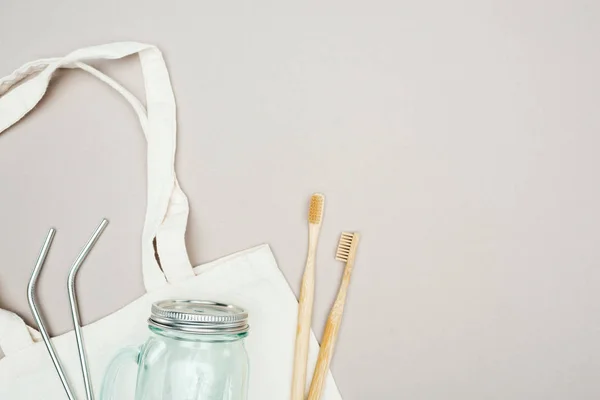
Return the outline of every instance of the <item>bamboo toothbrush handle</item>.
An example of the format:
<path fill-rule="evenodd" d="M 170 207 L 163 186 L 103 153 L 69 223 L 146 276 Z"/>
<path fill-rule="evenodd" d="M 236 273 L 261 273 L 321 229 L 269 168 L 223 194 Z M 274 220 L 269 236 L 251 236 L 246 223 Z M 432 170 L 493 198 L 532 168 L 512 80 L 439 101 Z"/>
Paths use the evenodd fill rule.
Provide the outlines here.
<path fill-rule="evenodd" d="M 309 249 L 300 292 L 296 338 L 292 383 L 291 400 L 304 400 L 306 388 L 306 380 L 309 344 L 314 295 L 315 269 L 316 244 L 318 237 L 318 228 L 311 226 L 311 233 L 309 237 Z"/>
<path fill-rule="evenodd" d="M 308 400 L 320 400 L 324 384 L 332 357 L 337 339 L 342 319 L 346 298 L 354 263 L 354 258 L 348 260 L 337 296 L 328 318 L 323 336 L 316 366 L 309 392 Z"/>

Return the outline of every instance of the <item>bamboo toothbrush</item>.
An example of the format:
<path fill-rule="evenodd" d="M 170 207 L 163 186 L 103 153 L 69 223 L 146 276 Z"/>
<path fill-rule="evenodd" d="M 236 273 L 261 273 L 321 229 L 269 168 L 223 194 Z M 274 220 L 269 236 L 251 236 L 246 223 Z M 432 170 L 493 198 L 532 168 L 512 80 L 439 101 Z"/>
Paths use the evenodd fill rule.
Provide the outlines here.
<path fill-rule="evenodd" d="M 347 293 L 354 264 L 357 248 L 359 241 L 359 234 L 343 232 L 340 238 L 336 254 L 336 260 L 341 261 L 346 263 L 342 280 L 337 296 L 329 315 L 324 332 L 318 357 L 317 363 L 309 391 L 308 400 L 318 400 L 321 398 L 323 386 L 333 353 L 340 327 Z"/>
<path fill-rule="evenodd" d="M 308 353 L 311 322 L 314 296 L 315 266 L 316 251 L 323 217 L 324 201 L 324 195 L 316 193 L 312 195 L 310 202 L 308 217 L 309 227 L 309 238 L 307 259 L 301 286 L 298 314 L 297 334 L 296 337 L 293 373 L 292 379 L 291 400 L 304 400 L 305 396 Z"/>

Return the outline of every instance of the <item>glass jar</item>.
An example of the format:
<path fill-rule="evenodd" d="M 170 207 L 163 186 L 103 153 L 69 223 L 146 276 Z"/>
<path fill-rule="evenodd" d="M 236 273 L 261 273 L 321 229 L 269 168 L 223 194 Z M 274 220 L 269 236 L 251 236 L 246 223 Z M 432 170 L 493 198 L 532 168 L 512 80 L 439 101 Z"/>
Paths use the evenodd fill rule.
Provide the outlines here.
<path fill-rule="evenodd" d="M 147 341 L 140 347 L 122 349 L 108 367 L 101 390 L 100 400 L 111 400 L 125 397 L 114 396 L 118 372 L 127 360 L 137 362 L 137 380 L 134 400 L 246 400 L 249 362 L 243 339 L 248 335 L 249 328 L 247 312 L 236 306 L 206 301 L 184 300 L 166 300 L 154 303 L 148 323 L 151 334 Z"/>

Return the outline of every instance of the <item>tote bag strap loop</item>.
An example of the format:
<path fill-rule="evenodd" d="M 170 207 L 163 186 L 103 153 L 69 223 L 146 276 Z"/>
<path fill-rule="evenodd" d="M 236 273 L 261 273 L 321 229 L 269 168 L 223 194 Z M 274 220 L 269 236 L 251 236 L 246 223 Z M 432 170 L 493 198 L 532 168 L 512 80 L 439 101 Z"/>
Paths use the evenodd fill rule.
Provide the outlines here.
<path fill-rule="evenodd" d="M 41 339 L 39 332 L 34 329 L 27 326 L 21 318 L 15 314 L 6 310 L 0 309 L 0 348 L 6 357 L 7 356 L 16 353 L 38 341 Z"/>
<path fill-rule="evenodd" d="M 147 208 L 142 236 L 142 263 L 144 282 L 147 291 L 192 275 L 193 271 L 187 255 L 184 238 L 189 210 L 187 198 L 179 186 L 174 169 L 174 161 L 176 145 L 176 112 L 175 101 L 167 68 L 160 51 L 154 46 L 132 42 L 122 42 L 90 47 L 77 50 L 62 58 L 43 59 L 26 64 L 4 79 L 0 79 L 0 133 L 17 122 L 36 106 L 44 95 L 55 71 L 60 68 L 80 68 L 106 83 L 124 97 L 131 105 L 138 116 L 147 141 Z M 118 59 L 139 53 L 146 93 L 146 107 L 134 96 L 114 80 L 83 62 L 88 60 L 109 59 Z M 155 240 L 160 264 L 155 254 L 154 244 Z"/>

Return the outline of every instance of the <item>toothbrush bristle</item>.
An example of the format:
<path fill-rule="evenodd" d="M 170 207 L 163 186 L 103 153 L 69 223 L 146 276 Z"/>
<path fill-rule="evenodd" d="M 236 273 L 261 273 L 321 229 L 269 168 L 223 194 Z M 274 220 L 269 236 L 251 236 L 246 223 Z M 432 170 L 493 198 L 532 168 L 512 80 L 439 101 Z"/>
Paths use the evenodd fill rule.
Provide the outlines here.
<path fill-rule="evenodd" d="M 324 203 L 324 195 L 316 193 L 312 195 L 310 202 L 308 217 L 308 222 L 311 224 L 320 224 L 322 220 L 323 215 Z"/>
<path fill-rule="evenodd" d="M 347 262 L 351 254 L 355 253 L 358 240 L 358 234 L 349 232 L 343 232 L 340 237 L 339 242 L 336 253 L 336 260 L 344 262 Z"/>

